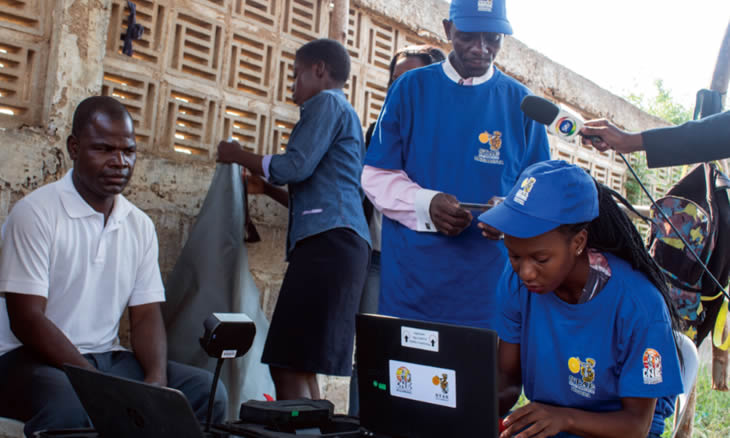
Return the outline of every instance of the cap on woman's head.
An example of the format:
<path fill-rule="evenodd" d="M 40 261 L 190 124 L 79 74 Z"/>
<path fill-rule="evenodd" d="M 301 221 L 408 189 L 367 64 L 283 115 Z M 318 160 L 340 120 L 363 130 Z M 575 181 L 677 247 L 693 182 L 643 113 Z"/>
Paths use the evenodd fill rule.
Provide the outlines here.
<path fill-rule="evenodd" d="M 581 168 L 561 160 L 551 160 L 534 164 L 525 169 L 515 185 L 502 203 L 480 215 L 478 219 L 507 235 L 522 238 L 531 238 L 552 230 L 561 225 L 589 222 L 596 218 L 599 213 L 598 193 L 593 178 Z"/>
<path fill-rule="evenodd" d="M 451 0 L 449 20 L 452 21 L 458 30 L 464 32 L 491 32 L 511 35 L 513 33 L 512 28 L 506 16 L 506 0 Z"/>

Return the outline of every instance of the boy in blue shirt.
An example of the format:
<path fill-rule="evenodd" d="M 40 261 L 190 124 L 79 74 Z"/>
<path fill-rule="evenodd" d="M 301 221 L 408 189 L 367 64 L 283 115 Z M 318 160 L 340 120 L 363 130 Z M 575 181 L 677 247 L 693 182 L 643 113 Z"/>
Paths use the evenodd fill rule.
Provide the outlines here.
<path fill-rule="evenodd" d="M 666 406 L 667 399 L 683 392 L 678 355 L 673 335 L 677 320 L 660 271 L 648 254 L 637 231 L 613 199 L 614 192 L 596 182 L 580 168 L 561 161 L 549 161 L 529 166 L 503 203 L 481 215 L 478 220 L 503 232 L 510 264 L 506 266 L 499 285 L 501 309 L 499 321 L 500 414 L 504 415 L 516 402 L 522 387 L 530 403 L 505 417 L 502 437 L 593 436 L 628 438 L 660 435 L 664 427 L 664 416 L 671 414 L 672 406 Z"/>
<path fill-rule="evenodd" d="M 355 317 L 364 285 L 370 254 L 369 230 L 362 209 L 363 194 L 359 183 L 365 151 L 359 118 L 343 93 L 342 88 L 349 77 L 350 59 L 345 48 L 336 41 L 323 39 L 310 42 L 298 49 L 295 56 L 293 98 L 300 107 L 301 115 L 291 134 L 285 154 L 263 156 L 246 151 L 236 142 L 221 142 L 218 147 L 218 160 L 222 162 L 237 162 L 256 175 L 266 177 L 271 184 L 265 185 L 264 192 L 289 208 L 289 226 L 287 244 L 287 257 L 289 262 L 272 320 L 261 362 L 269 364 L 278 399 L 320 398 L 316 374 L 347 376 L 351 375 Z M 288 184 L 288 192 L 273 186 Z"/>

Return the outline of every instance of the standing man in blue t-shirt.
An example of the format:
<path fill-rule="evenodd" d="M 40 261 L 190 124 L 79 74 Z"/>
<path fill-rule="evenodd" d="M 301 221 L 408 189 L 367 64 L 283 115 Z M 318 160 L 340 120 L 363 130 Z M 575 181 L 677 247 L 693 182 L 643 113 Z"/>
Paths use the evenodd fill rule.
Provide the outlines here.
<path fill-rule="evenodd" d="M 363 188 L 377 209 L 383 212 L 380 313 L 394 316 L 491 328 L 496 314 L 495 286 L 506 260 L 501 242 L 482 240 L 470 209 L 460 208 L 459 203 L 487 203 L 492 197 L 506 194 L 523 170 L 532 163 L 549 159 L 549 148 L 545 129 L 526 117 L 520 110 L 520 101 L 530 92 L 526 87 L 499 71 L 493 64 L 506 34 L 513 33 L 506 16 L 505 0 L 452 0 L 449 19 L 443 21 L 445 32 L 453 48 L 446 61 L 406 73 L 392 85 L 372 138 L 362 177 Z"/>

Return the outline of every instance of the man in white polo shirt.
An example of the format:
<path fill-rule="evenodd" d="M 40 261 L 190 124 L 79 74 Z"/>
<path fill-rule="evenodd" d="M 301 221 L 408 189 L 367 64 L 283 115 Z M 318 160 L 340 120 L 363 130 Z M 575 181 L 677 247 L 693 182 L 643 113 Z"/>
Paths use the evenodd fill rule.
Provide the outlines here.
<path fill-rule="evenodd" d="M 148 216 L 120 195 L 132 176 L 136 158 L 136 145 L 132 119 L 123 105 L 110 97 L 90 97 L 76 108 L 67 147 L 74 166 L 61 180 L 38 189 L 16 203 L 2 229 L 2 252 L 0 256 L 0 395 L 0 415 L 24 421 L 26 437 L 41 429 L 83 427 L 90 423 L 61 366 L 66 363 L 150 383 L 177 388 L 187 396 L 200 420 L 205 419 L 212 376 L 208 371 L 168 361 L 165 331 L 159 305 L 165 298 L 158 262 L 158 242 L 153 223 Z M 118 332 L 122 313 L 129 307 L 132 353 L 119 344 Z M 218 386 L 213 422 L 223 421 L 227 402 L 225 388 Z"/>

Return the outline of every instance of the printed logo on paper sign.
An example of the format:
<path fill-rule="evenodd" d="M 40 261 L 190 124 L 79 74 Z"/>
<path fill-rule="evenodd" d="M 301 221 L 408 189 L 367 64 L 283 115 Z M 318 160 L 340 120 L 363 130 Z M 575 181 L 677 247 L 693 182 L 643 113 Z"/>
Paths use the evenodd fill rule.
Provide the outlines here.
<path fill-rule="evenodd" d="M 491 12 L 493 8 L 493 0 L 478 0 L 478 11 L 481 12 Z"/>
<path fill-rule="evenodd" d="M 494 133 L 489 133 L 487 130 L 479 134 L 478 139 L 481 144 L 485 145 L 489 144 L 489 149 L 485 148 L 479 148 L 478 154 L 474 159 L 477 161 L 488 164 L 504 164 L 499 152 L 502 146 L 502 138 L 501 140 L 502 133 L 499 131 L 494 131 Z"/>
<path fill-rule="evenodd" d="M 396 374 L 396 386 L 395 390 L 399 392 L 408 393 L 408 394 L 412 393 L 412 376 L 410 371 L 404 366 L 402 366 L 397 369 Z"/>
<path fill-rule="evenodd" d="M 519 189 L 514 198 L 515 202 L 521 205 L 524 205 L 528 198 L 530 193 L 533 188 L 536 181 L 535 177 L 530 177 L 524 179 L 521 184 Z"/>
<path fill-rule="evenodd" d="M 452 408 L 456 408 L 457 388 L 457 376 L 455 370 L 393 360 L 389 360 L 388 364 L 390 387 L 390 395 L 396 397 Z"/>
<path fill-rule="evenodd" d="M 655 350 L 651 348 L 647 348 L 643 355 L 643 378 L 644 384 L 657 384 L 662 382 L 662 372 L 661 355 Z"/>
<path fill-rule="evenodd" d="M 441 377 L 437 376 L 433 376 L 432 383 L 436 386 L 440 386 L 441 391 L 434 394 L 434 396 L 437 400 L 448 401 L 449 399 L 449 391 L 448 374 L 442 372 Z"/>
<path fill-rule="evenodd" d="M 595 359 L 589 358 L 582 362 L 579 357 L 571 357 L 568 361 L 568 365 L 569 369 L 572 374 L 580 374 L 580 377 L 573 375 L 569 376 L 569 384 L 571 391 L 572 391 L 584 397 L 589 398 L 595 394 L 595 367 L 596 363 Z"/>

